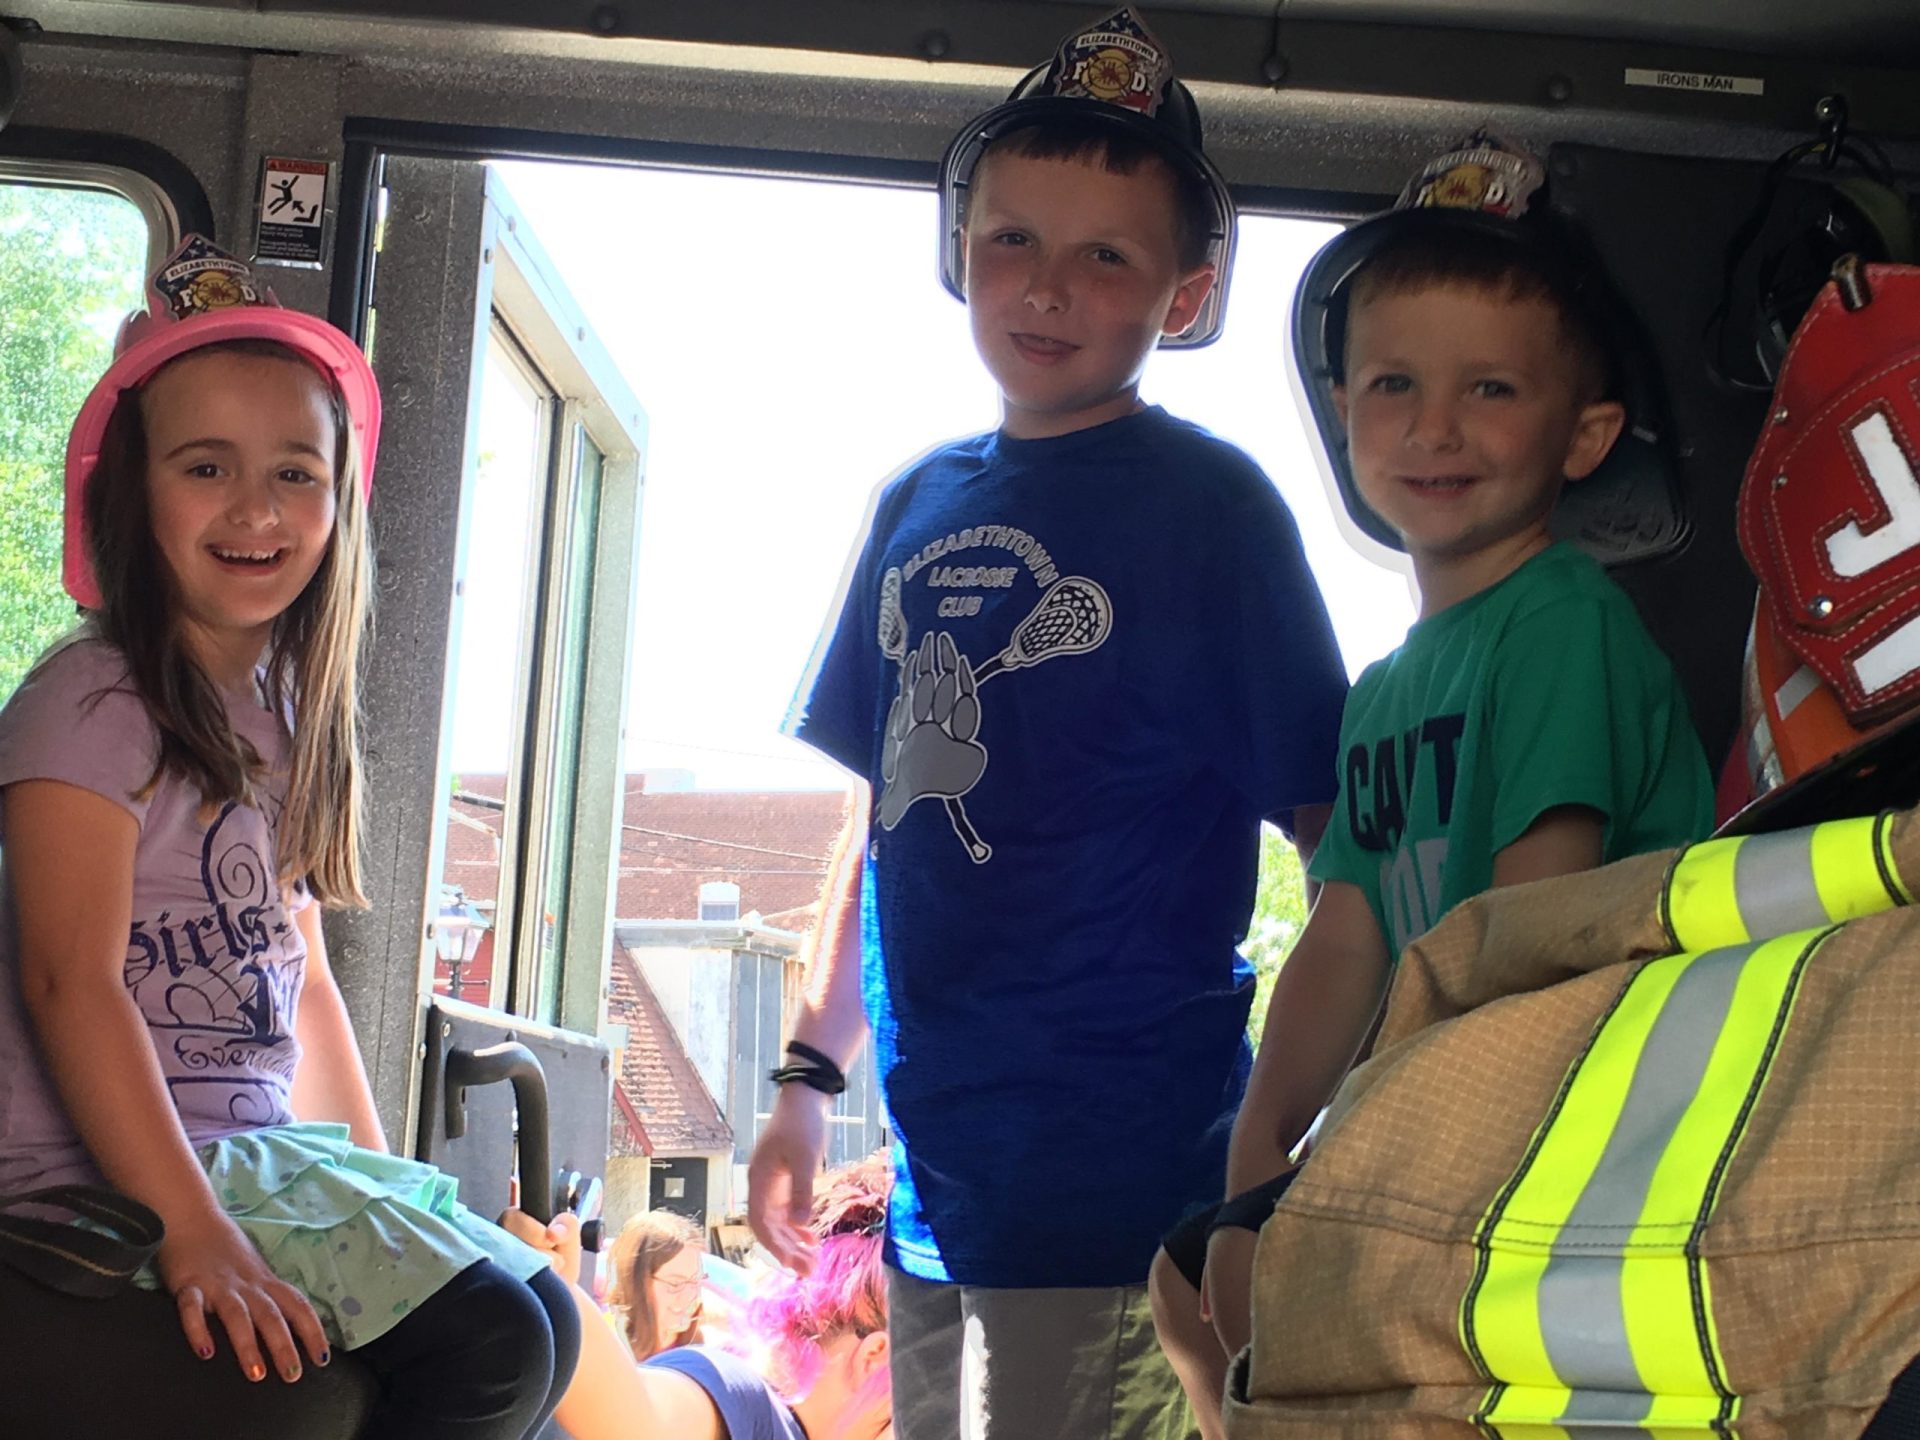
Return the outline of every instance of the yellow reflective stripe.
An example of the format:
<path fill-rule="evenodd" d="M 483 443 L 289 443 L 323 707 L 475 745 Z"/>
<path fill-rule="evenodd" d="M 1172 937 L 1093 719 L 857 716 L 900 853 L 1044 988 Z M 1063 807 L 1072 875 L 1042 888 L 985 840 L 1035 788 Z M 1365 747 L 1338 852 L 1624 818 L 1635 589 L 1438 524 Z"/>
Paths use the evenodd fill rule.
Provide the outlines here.
<path fill-rule="evenodd" d="M 1701 1440 L 1702 1435 L 1720 1435 L 1733 1416 L 1723 1417 L 1720 1402 L 1683 1398 L 1676 1402 L 1656 1401 L 1656 1411 L 1640 1422 L 1580 1422 L 1564 1418 L 1574 1393 L 1563 1387 L 1515 1387 L 1502 1390 L 1497 1401 L 1477 1419 L 1484 1431 L 1501 1440 L 1630 1440 Z"/>
<path fill-rule="evenodd" d="M 1680 951 L 1691 953 L 1749 941 L 1734 895 L 1735 864 L 1744 836 L 1703 842 L 1686 849 L 1675 864 L 1667 882 L 1666 907 L 1668 927 Z"/>
<path fill-rule="evenodd" d="M 1642 966 L 1580 1057 L 1519 1172 L 1481 1222 L 1481 1269 L 1463 1307 L 1463 1339 L 1494 1383 L 1479 1418 L 1497 1435 L 1536 1435 L 1555 1425 L 1577 1440 L 1591 1435 L 1698 1435 L 1718 1429 L 1739 1409 L 1727 1390 L 1704 1264 L 1690 1251 L 1767 1074 L 1778 1035 L 1790 1017 L 1800 969 L 1826 931 L 1808 931 L 1753 945 L 1671 957 Z"/>
<path fill-rule="evenodd" d="M 1488 1408 L 1479 1420 L 1484 1429 L 1501 1440 L 1570 1440 L 1569 1432 L 1557 1422 L 1571 1398 L 1571 1392 L 1563 1387 L 1524 1387 L 1514 1386 L 1501 1392 L 1496 1403 Z"/>
<path fill-rule="evenodd" d="M 1765 1078 L 1757 1072 L 1783 1012 L 1790 1013 L 1789 993 L 1799 960 L 1820 932 L 1802 932 L 1756 946 L 1744 960 L 1720 1033 L 1716 1038 L 1697 1092 L 1673 1128 L 1669 1147 L 1654 1170 L 1652 1186 L 1638 1228 L 1658 1243 L 1684 1242 L 1701 1215 L 1701 1204 L 1730 1136 L 1734 1135 L 1756 1086 Z"/>
<path fill-rule="evenodd" d="M 1827 923 L 1839 923 L 1913 902 L 1900 883 L 1885 840 L 1890 816 L 1873 816 L 1825 823 L 1816 827 L 1812 839 L 1813 869 Z"/>
<path fill-rule="evenodd" d="M 1468 1297 L 1473 1310 L 1474 1344 L 1481 1366 L 1511 1386 L 1557 1388 L 1561 1398 L 1550 1414 L 1562 1414 L 1572 1393 L 1558 1383 L 1539 1322 L 1537 1298 L 1539 1281 L 1551 1256 L 1544 1247 L 1536 1254 L 1515 1253 L 1504 1246 L 1497 1263 L 1489 1263 L 1479 1288 Z"/>
<path fill-rule="evenodd" d="M 1644 965 L 1622 996 L 1578 1067 L 1574 1080 L 1550 1120 L 1532 1163 L 1498 1224 L 1499 1237 L 1510 1244 L 1548 1249 L 1592 1179 L 1631 1087 L 1647 1036 L 1693 956 L 1678 956 Z"/>
<path fill-rule="evenodd" d="M 1837 922 L 1888 909 L 1889 899 L 1879 873 L 1875 835 L 1877 824 L 1875 816 L 1862 819 L 1817 826 L 1811 838 L 1813 876 L 1826 917 Z"/>
<path fill-rule="evenodd" d="M 1713 1301 L 1712 1271 L 1703 1259 L 1694 1258 L 1694 1270 L 1699 1292 L 1695 1314 L 1704 1322 L 1708 1352 L 1712 1357 L 1717 1372 L 1724 1382 L 1726 1375 L 1725 1352 L 1721 1344 Z M 1731 1398 L 1725 1417 L 1728 1421 L 1738 1419 L 1743 1401 L 1737 1394 Z"/>
<path fill-rule="evenodd" d="M 1841 820 L 1792 831 L 1703 842 L 1683 852 L 1670 872 L 1664 902 L 1665 919 L 1679 950 L 1689 953 L 1762 940 L 1880 912 L 1913 899 L 1896 872 L 1887 839 L 1888 816 Z"/>
<path fill-rule="evenodd" d="M 1552 1364 L 1540 1322 L 1539 1287 L 1556 1239 L 1598 1166 L 1631 1083 L 1641 1046 L 1681 973 L 1681 965 L 1664 960 L 1641 968 L 1617 1003 L 1540 1135 L 1518 1182 L 1483 1219 L 1479 1241 L 1484 1251 L 1482 1279 L 1469 1300 L 1474 1347 L 1489 1374 L 1517 1387 L 1565 1390 Z"/>
<path fill-rule="evenodd" d="M 1691 1279 L 1686 1265 L 1673 1263 L 1672 1255 L 1663 1248 L 1659 1254 L 1628 1254 L 1621 1263 L 1622 1307 L 1629 1345 L 1644 1388 L 1658 1398 L 1691 1397 L 1715 1393 L 1702 1365 L 1693 1318 Z"/>
<path fill-rule="evenodd" d="M 1911 905 L 1917 902 L 1913 888 L 1899 872 L 1892 849 L 1892 830 L 1897 813 L 1891 811 L 1882 813 L 1875 822 L 1874 835 L 1874 846 L 1881 877 L 1900 905 Z"/>

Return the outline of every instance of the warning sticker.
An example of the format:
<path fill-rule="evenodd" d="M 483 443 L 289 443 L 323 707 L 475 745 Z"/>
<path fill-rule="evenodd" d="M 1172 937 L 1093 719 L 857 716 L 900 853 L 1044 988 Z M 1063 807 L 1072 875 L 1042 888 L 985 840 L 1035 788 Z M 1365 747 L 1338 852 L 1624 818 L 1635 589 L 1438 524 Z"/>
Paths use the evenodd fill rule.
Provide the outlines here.
<path fill-rule="evenodd" d="M 1630 86 L 1720 94 L 1760 96 L 1765 94 L 1765 83 L 1763 78 L 1648 68 L 1627 67 L 1624 83 Z"/>
<path fill-rule="evenodd" d="M 328 162 L 269 156 L 263 159 L 254 261 L 304 268 L 319 268 L 323 263 L 330 168 Z"/>

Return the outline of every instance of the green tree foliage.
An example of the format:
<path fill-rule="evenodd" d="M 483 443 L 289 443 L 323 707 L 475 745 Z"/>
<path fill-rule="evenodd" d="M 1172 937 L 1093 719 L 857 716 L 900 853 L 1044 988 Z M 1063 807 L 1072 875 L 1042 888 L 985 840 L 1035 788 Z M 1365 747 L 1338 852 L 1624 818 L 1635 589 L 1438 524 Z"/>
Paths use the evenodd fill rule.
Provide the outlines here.
<path fill-rule="evenodd" d="M 113 336 L 120 317 L 138 304 L 147 265 L 148 232 L 137 210 L 124 198 L 102 192 L 0 183 L 0 698 L 10 693 L 42 648 L 74 622 L 75 609 L 60 587 L 65 446 L 71 424 L 85 395 L 109 363 Z"/>
<path fill-rule="evenodd" d="M 1256 970 L 1258 986 L 1248 1032 L 1258 1045 L 1274 980 L 1304 926 L 1307 912 L 1303 875 L 1294 848 L 1274 826 L 1264 826 L 1261 833 L 1261 856 L 1255 905 L 1248 936 L 1241 949 Z"/>

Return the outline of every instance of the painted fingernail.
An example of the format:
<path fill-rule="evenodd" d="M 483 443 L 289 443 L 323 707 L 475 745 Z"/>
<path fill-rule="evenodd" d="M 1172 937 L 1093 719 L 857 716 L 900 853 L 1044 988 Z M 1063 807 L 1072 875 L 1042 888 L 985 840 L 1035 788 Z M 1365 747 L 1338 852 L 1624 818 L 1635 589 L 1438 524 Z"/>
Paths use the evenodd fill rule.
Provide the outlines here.
<path fill-rule="evenodd" d="M 324 1367 L 330 1364 L 331 1356 L 330 1350 L 321 1352 L 316 1362 L 319 1366 Z"/>
<path fill-rule="evenodd" d="M 297 1381 L 301 1376 L 301 1369 L 297 1364 L 288 1366 L 283 1372 L 284 1379 L 289 1383 Z"/>
<path fill-rule="evenodd" d="M 196 1354 L 203 1360 L 210 1360 L 214 1358 L 215 1352 L 214 1347 L 210 1344 L 201 1346 L 196 1348 Z"/>
<path fill-rule="evenodd" d="M 255 1382 L 263 1381 L 267 1372 L 264 1364 L 257 1362 L 248 1368 L 247 1373 L 249 1379 Z"/>

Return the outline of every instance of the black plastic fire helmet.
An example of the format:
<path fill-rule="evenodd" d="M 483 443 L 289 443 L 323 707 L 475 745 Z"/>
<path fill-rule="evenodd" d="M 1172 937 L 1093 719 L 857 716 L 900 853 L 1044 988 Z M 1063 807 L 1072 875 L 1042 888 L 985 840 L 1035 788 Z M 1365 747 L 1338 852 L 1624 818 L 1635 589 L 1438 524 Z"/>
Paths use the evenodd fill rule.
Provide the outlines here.
<path fill-rule="evenodd" d="M 1334 389 L 1343 383 L 1348 306 L 1355 277 L 1384 247 L 1411 235 L 1450 229 L 1491 246 L 1525 250 L 1530 266 L 1550 276 L 1556 292 L 1577 308 L 1604 351 L 1607 397 L 1622 402 L 1627 412 L 1622 434 L 1603 463 L 1588 478 L 1565 488 L 1554 516 L 1554 532 L 1609 565 L 1670 552 L 1686 539 L 1661 389 L 1650 348 L 1586 238 L 1573 222 L 1549 208 L 1544 195 L 1545 169 L 1534 155 L 1497 136 L 1479 131 L 1423 168 L 1391 209 L 1352 226 L 1321 249 L 1304 274 L 1293 308 L 1292 356 L 1300 386 L 1346 510 L 1359 531 L 1389 549 L 1405 549 L 1398 535 L 1362 498 L 1352 475 L 1345 428 L 1334 404 Z"/>
<path fill-rule="evenodd" d="M 970 121 L 949 144 L 941 164 L 941 272 L 944 285 L 955 297 L 964 299 L 964 231 L 970 185 L 978 163 L 990 145 L 1013 132 L 1058 119 L 1109 125 L 1145 140 L 1210 197 L 1213 212 L 1206 250 L 1215 271 L 1214 285 L 1191 326 L 1181 334 L 1162 338 L 1161 347 L 1198 347 L 1216 339 L 1222 326 L 1235 242 L 1235 209 L 1223 177 L 1203 152 L 1200 116 L 1191 92 L 1174 75 L 1166 47 L 1129 6 L 1065 38 L 1051 61 L 1027 74 L 1005 102 Z"/>

